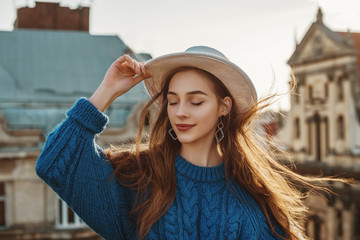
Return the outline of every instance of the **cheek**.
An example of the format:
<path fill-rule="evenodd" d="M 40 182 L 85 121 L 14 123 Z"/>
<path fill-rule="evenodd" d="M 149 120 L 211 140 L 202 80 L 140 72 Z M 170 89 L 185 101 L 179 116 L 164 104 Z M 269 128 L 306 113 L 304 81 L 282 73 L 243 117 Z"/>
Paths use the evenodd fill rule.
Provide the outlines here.
<path fill-rule="evenodd" d="M 205 122 L 209 124 L 213 124 L 213 122 L 217 122 L 218 117 L 217 116 L 217 112 L 216 108 L 210 106 L 208 107 L 204 107 L 203 109 L 199 109 L 194 111 L 194 115 L 197 119 Z"/>
<path fill-rule="evenodd" d="M 167 114 L 170 121 L 172 123 L 173 120 L 175 116 L 176 112 L 175 113 L 174 108 L 171 108 L 167 107 Z"/>

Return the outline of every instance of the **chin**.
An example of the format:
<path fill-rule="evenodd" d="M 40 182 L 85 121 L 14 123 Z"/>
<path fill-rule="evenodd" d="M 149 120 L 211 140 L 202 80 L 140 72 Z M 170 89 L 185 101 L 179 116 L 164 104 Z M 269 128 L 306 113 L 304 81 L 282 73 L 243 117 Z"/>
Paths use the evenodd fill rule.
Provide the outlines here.
<path fill-rule="evenodd" d="M 208 142 L 207 139 L 208 137 L 213 138 L 213 134 L 209 136 L 210 135 L 202 135 L 196 134 L 198 135 L 192 134 L 179 134 L 178 136 L 177 134 L 178 140 L 181 144 L 185 144 L 198 143 L 202 141 Z"/>
<path fill-rule="evenodd" d="M 179 137 L 178 135 L 178 141 L 183 144 L 188 144 L 193 142 L 197 140 L 196 139 L 192 137 L 186 136 L 187 137 L 183 136 L 181 138 L 181 136 Z"/>
<path fill-rule="evenodd" d="M 188 144 L 194 142 L 193 140 L 189 139 L 185 138 L 187 139 L 184 138 L 180 139 L 182 138 L 178 138 L 178 141 L 182 144 Z"/>

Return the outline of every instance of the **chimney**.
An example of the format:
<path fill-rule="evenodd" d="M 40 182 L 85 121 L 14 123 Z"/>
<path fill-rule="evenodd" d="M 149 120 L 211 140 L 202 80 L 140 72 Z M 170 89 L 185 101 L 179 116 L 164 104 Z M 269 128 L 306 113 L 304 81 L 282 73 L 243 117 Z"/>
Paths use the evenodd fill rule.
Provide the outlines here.
<path fill-rule="evenodd" d="M 37 2 L 34 8 L 25 7 L 17 9 L 17 18 L 14 23 L 14 29 L 42 29 L 61 30 L 65 30 L 84 31 L 89 32 L 89 7 L 81 7 L 81 6 L 76 9 L 71 9 L 67 7 L 62 7 L 59 3 L 41 2 Z"/>

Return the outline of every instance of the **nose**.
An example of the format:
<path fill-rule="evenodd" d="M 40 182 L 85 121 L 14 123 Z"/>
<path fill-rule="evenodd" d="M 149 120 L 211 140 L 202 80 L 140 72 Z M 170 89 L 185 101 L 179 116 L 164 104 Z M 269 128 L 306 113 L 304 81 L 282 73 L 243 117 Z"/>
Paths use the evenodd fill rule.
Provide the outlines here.
<path fill-rule="evenodd" d="M 183 105 L 185 104 L 180 102 L 179 106 L 176 112 L 176 116 L 180 118 L 185 118 L 189 116 L 188 112 L 187 114 L 186 106 Z"/>

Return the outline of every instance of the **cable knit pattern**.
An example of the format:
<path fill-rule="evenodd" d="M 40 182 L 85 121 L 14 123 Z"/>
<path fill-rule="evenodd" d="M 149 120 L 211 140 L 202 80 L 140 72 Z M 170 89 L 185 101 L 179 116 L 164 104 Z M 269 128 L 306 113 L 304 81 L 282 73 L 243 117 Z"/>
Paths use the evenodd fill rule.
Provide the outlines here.
<path fill-rule="evenodd" d="M 105 239 L 136 239 L 135 228 L 128 218 L 128 212 L 132 206 L 135 195 L 133 191 L 119 184 L 115 178 L 109 179 L 113 169 L 100 148 L 94 141 L 95 135 L 102 132 L 108 121 L 108 117 L 99 111 L 85 98 L 80 98 L 68 112 L 67 117 L 48 137 L 43 150 L 38 159 L 36 167 L 36 172 L 92 229 Z M 157 222 L 152 227 L 145 239 L 172 239 L 228 239 L 252 239 L 271 240 L 280 239 L 273 235 L 259 206 L 245 189 L 232 182 L 232 186 L 241 199 L 240 201 L 230 189 L 225 178 L 224 163 L 214 167 L 201 167 L 193 165 L 178 154 L 175 162 L 176 174 L 176 197 L 167 213 Z M 278 227 L 278 232 L 282 233 Z"/>

